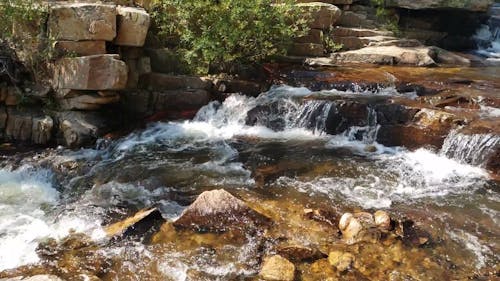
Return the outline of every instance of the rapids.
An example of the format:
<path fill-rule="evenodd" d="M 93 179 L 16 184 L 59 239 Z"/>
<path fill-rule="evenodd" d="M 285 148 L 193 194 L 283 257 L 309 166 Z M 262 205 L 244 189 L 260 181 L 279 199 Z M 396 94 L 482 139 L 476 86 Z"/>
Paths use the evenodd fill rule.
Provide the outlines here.
<path fill-rule="evenodd" d="M 74 151 L 60 148 L 22 154 L 22 158 L 11 156 L 3 156 L 0 173 L 0 271 L 39 262 L 36 249 L 39 242 L 50 237 L 60 240 L 70 232 L 85 232 L 100 246 L 103 253 L 117 263 L 102 280 L 148 280 L 152 279 L 187 280 L 191 270 L 200 271 L 223 280 L 234 280 L 235 276 L 254 276 L 259 269 L 253 255 L 261 246 L 252 238 L 240 245 L 224 245 L 224 239 L 210 238 L 224 250 L 215 254 L 194 243 L 185 245 L 179 239 L 177 244 L 144 244 L 136 241 L 118 242 L 106 241 L 102 226 L 123 218 L 142 208 L 157 206 L 165 219 L 174 219 L 202 191 L 217 188 L 223 188 L 253 203 L 271 204 L 277 212 L 292 212 L 296 206 L 334 206 L 336 210 L 370 209 L 384 209 L 397 214 L 414 216 L 425 221 L 439 240 L 435 249 L 423 249 L 429 255 L 443 262 L 447 276 L 455 277 L 498 264 L 499 240 L 498 217 L 500 200 L 498 183 L 491 181 L 481 162 L 500 140 L 498 136 L 484 135 L 463 136 L 454 131 L 447 139 L 441 152 L 423 148 L 412 151 L 399 147 L 385 147 L 377 142 L 377 115 L 370 108 L 365 126 L 353 126 L 338 134 L 327 134 L 327 117 L 338 105 L 328 97 L 342 95 L 348 96 L 356 93 L 334 91 L 312 92 L 305 87 L 276 86 L 256 98 L 232 95 L 223 102 L 213 102 L 201 109 L 193 120 L 155 123 L 117 140 L 101 140 L 97 148 Z M 391 87 L 363 95 L 381 97 L 403 96 Z M 272 114 L 257 114 L 249 121 L 249 113 L 256 108 L 272 108 Z M 433 268 L 427 271 L 428 276 L 442 276 L 443 272 Z M 407 263 L 418 268 L 417 262 L 410 259 Z"/>

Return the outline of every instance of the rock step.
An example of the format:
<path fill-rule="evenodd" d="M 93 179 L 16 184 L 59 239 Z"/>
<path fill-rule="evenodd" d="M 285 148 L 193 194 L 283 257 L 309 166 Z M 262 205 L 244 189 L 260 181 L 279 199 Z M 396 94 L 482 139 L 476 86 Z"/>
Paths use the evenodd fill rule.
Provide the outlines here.
<path fill-rule="evenodd" d="M 374 29 L 358 28 L 348 27 L 338 26 L 334 28 L 333 28 L 330 34 L 331 36 L 338 37 L 360 37 L 381 36 L 393 36 L 393 33 L 389 31 L 380 30 Z"/>
<path fill-rule="evenodd" d="M 374 20 L 368 19 L 366 14 L 357 13 L 357 12 L 348 11 L 344 11 L 341 16 L 337 23 L 339 25 L 345 27 L 354 27 L 373 28 L 377 28 L 376 23 Z"/>
<path fill-rule="evenodd" d="M 392 41 L 392 42 L 397 40 L 398 39 L 394 37 L 384 36 L 378 36 L 362 37 L 358 37 L 350 36 L 348 37 L 333 37 L 332 39 L 335 43 L 340 44 L 342 44 L 342 49 L 345 50 L 354 50 L 363 48 L 374 44 L 383 42 Z"/>

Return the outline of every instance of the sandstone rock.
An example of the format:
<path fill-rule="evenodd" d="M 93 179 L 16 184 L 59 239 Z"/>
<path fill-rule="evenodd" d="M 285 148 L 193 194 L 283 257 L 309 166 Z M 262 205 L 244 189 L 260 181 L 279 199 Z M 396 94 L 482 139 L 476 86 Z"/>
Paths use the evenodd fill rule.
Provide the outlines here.
<path fill-rule="evenodd" d="M 341 231 L 344 239 L 348 241 L 354 241 L 363 228 L 362 224 L 350 213 L 345 213 L 341 218 L 339 222 L 339 228 Z"/>
<path fill-rule="evenodd" d="M 183 66 L 180 57 L 174 52 L 167 48 L 155 49 L 145 48 L 145 53 L 150 57 L 151 61 L 151 67 L 153 72 L 162 73 L 182 73 Z"/>
<path fill-rule="evenodd" d="M 154 0 L 134 0 L 134 2 L 136 5 L 141 7 L 147 10 L 149 10 L 152 6 L 152 5 L 154 2 Z"/>
<path fill-rule="evenodd" d="M 208 91 L 200 89 L 193 90 L 176 90 L 170 91 L 152 92 L 152 100 L 153 110 L 157 112 L 172 109 L 198 109 L 210 102 L 210 94 Z"/>
<path fill-rule="evenodd" d="M 52 118 L 48 116 L 34 116 L 32 122 L 32 131 L 31 142 L 34 144 L 47 144 L 52 138 L 54 123 Z"/>
<path fill-rule="evenodd" d="M 56 50 L 60 52 L 61 54 L 65 54 L 83 56 L 106 54 L 106 46 L 105 41 L 57 41 L 54 46 Z"/>
<path fill-rule="evenodd" d="M 435 53 L 436 61 L 438 63 L 453 65 L 464 66 L 470 66 L 471 64 L 471 60 L 469 59 L 449 51 L 436 47 L 432 47 L 432 49 Z"/>
<path fill-rule="evenodd" d="M 353 214 L 349 213 L 345 213 L 341 218 L 339 222 L 339 228 L 342 233 L 342 237 L 346 244 L 354 244 L 361 241 L 370 242 L 374 243 L 378 241 L 380 237 L 380 230 L 377 229 L 373 215 L 369 213 L 365 212 L 357 212 Z"/>
<path fill-rule="evenodd" d="M 19 92 L 20 90 L 14 87 L 9 87 L 8 86 L 7 91 L 4 101 L 5 105 L 10 106 L 14 106 L 19 104 Z"/>
<path fill-rule="evenodd" d="M 127 67 L 125 63 L 119 59 L 118 55 L 95 55 L 93 56 L 88 56 L 72 58 L 64 58 L 57 61 L 55 67 L 53 84 L 55 88 L 63 89 L 86 90 L 116 90 L 125 88 L 127 81 Z"/>
<path fill-rule="evenodd" d="M 340 9 L 335 6 L 334 5 L 320 2 L 310 2 L 308 3 L 300 3 L 296 5 L 302 9 L 307 13 L 310 13 L 312 21 L 309 25 L 310 28 L 315 29 L 325 29 L 329 28 L 335 24 L 340 17 L 342 13 Z"/>
<path fill-rule="evenodd" d="M 376 28 L 375 23 L 373 20 L 367 19 L 367 16 L 363 14 L 358 13 L 351 11 L 343 11 L 339 19 L 338 20 L 337 25 L 345 27 L 353 27 L 357 28 L 361 27 L 366 28 Z"/>
<path fill-rule="evenodd" d="M 339 272 L 343 272 L 349 270 L 354 262 L 355 258 L 351 253 L 338 251 L 333 251 L 329 253 L 328 258 L 329 263 L 336 268 Z"/>
<path fill-rule="evenodd" d="M 147 115 L 152 113 L 153 109 L 153 104 L 150 103 L 152 95 L 151 91 L 143 90 L 133 90 L 129 91 L 123 91 L 121 94 L 122 98 L 120 99 L 120 103 L 122 107 L 125 111 L 134 113 L 142 116 Z"/>
<path fill-rule="evenodd" d="M 220 93 L 238 93 L 249 96 L 257 96 L 268 89 L 268 85 L 264 83 L 235 79 L 223 79 L 219 80 L 214 81 L 216 91 Z"/>
<path fill-rule="evenodd" d="M 293 43 L 288 52 L 291 55 L 295 56 L 312 57 L 317 57 L 324 56 L 324 47 L 322 44 L 304 43 Z"/>
<path fill-rule="evenodd" d="M 342 45 L 342 49 L 345 50 L 354 50 L 363 48 L 367 46 L 370 46 L 374 44 L 379 43 L 386 41 L 396 39 L 393 37 L 381 36 L 359 37 L 350 36 L 346 37 L 333 37 L 332 41 L 336 43 Z"/>
<path fill-rule="evenodd" d="M 361 37 L 382 36 L 393 36 L 392 32 L 373 29 L 355 28 L 344 27 L 340 26 L 335 26 L 330 33 L 330 34 L 333 38 L 338 37 Z"/>
<path fill-rule="evenodd" d="M 295 276 L 295 268 L 294 264 L 279 255 L 269 257 L 265 258 L 263 264 L 262 268 L 259 274 L 264 280 L 283 281 L 293 281 Z"/>
<path fill-rule="evenodd" d="M 131 7 L 126 7 L 119 6 L 117 9 L 118 18 L 117 19 L 117 27 L 118 25 L 117 35 L 114 41 L 115 45 L 128 46 L 137 46 L 139 47 L 144 45 L 146 37 L 150 24 L 150 16 L 145 10 Z"/>
<path fill-rule="evenodd" d="M 419 1 L 405 0 L 390 0 L 385 2 L 387 6 L 403 8 L 408 9 L 417 9 L 415 10 L 424 9 L 464 9 L 474 11 L 486 12 L 490 6 L 494 3 L 494 0 L 466 0 L 462 1 L 450 0 L 423 0 Z"/>
<path fill-rule="evenodd" d="M 102 96 L 94 94 L 90 94 L 82 95 L 77 96 L 58 100 L 61 109 L 66 110 L 94 110 L 98 109 L 103 105 L 119 102 L 120 97 L 118 94 L 114 93 L 114 95 L 106 96 Z"/>
<path fill-rule="evenodd" d="M 212 88 L 212 83 L 207 79 L 201 77 L 193 76 L 180 76 L 157 73 L 152 72 L 148 74 L 141 77 L 141 86 L 148 89 L 153 90 L 170 90 L 193 89 L 201 89 L 208 90 Z"/>
<path fill-rule="evenodd" d="M 242 201 L 223 189 L 207 191 L 200 194 L 196 200 L 188 207 L 183 212 L 179 218 L 174 222 L 174 226 L 178 228 L 191 229 L 197 231 L 224 232 L 233 229 L 248 229 L 266 225 L 270 222 L 268 218 L 250 208 Z"/>
<path fill-rule="evenodd" d="M 48 27 L 50 35 L 57 40 L 81 41 L 86 40 L 95 40 L 112 41 L 116 35 L 116 7 L 112 5 L 97 3 L 62 3 L 51 6 Z"/>

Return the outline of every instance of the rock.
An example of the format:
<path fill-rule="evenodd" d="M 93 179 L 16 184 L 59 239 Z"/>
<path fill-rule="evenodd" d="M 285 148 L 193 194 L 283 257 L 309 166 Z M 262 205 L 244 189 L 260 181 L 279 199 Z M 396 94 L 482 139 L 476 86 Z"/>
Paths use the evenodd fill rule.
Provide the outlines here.
<path fill-rule="evenodd" d="M 10 106 L 14 106 L 19 104 L 19 94 L 21 90 L 15 87 L 8 87 L 7 89 L 7 93 L 4 100 L 5 105 Z"/>
<path fill-rule="evenodd" d="M 312 20 L 309 24 L 309 27 L 313 29 L 325 29 L 329 28 L 335 24 L 342 14 L 341 10 L 337 7 L 331 4 L 319 2 L 310 2 L 308 3 L 303 3 L 295 4 L 299 7 L 304 10 L 305 13 L 310 13 Z"/>
<path fill-rule="evenodd" d="M 328 258 L 329 263 L 333 266 L 340 272 L 344 272 L 350 269 L 355 259 L 354 255 L 350 254 L 352 253 L 337 251 L 333 251 L 329 253 Z"/>
<path fill-rule="evenodd" d="M 344 27 L 353 27 L 357 28 L 361 27 L 366 28 L 377 28 L 375 27 L 375 23 L 373 20 L 367 19 L 367 16 L 363 14 L 358 13 L 351 11 L 343 11 L 339 19 L 338 20 L 337 25 Z"/>
<path fill-rule="evenodd" d="M 320 1 L 316 0 L 298 0 L 295 2 L 300 3 L 305 3 L 316 2 L 320 2 L 337 5 L 349 5 L 353 3 L 353 0 L 324 0 Z"/>
<path fill-rule="evenodd" d="M 0 281 L 64 281 L 64 280 L 54 275 L 33 275 L 35 276 L 27 277 L 16 277 L 12 278 L 0 279 Z"/>
<path fill-rule="evenodd" d="M 53 81 L 54 88 L 63 89 L 86 90 L 117 90 L 125 88 L 127 81 L 127 67 L 125 63 L 119 59 L 119 55 L 96 55 L 92 56 L 88 56 L 72 58 L 62 58 L 56 62 Z"/>
<path fill-rule="evenodd" d="M 264 259 L 263 265 L 258 275 L 265 280 L 284 281 L 293 281 L 295 276 L 295 267 L 293 263 L 282 257 L 278 255 L 273 255 L 275 256 L 268 257 Z"/>
<path fill-rule="evenodd" d="M 264 83 L 235 79 L 224 79 L 220 80 L 215 80 L 214 83 L 215 84 L 214 88 L 220 93 L 239 93 L 244 95 L 256 97 L 257 96 L 268 89 L 268 85 Z"/>
<path fill-rule="evenodd" d="M 121 107 L 125 109 L 128 112 L 141 115 L 147 115 L 152 113 L 153 109 L 153 104 L 150 104 L 152 93 L 146 90 L 138 90 L 134 91 L 133 90 L 129 91 L 125 91 L 121 92 L 121 96 L 120 103 Z"/>
<path fill-rule="evenodd" d="M 114 44 L 122 46 L 135 46 L 140 47 L 144 45 L 146 37 L 150 24 L 150 16 L 145 10 L 137 8 L 129 7 L 125 7 L 119 6 L 117 9 L 118 18 L 117 16 L 117 27 L 118 25 L 117 35 L 114 41 Z"/>
<path fill-rule="evenodd" d="M 105 41 L 57 41 L 54 46 L 57 51 L 64 55 L 70 55 L 85 56 L 106 54 L 106 46 Z"/>
<path fill-rule="evenodd" d="M 411 48 L 392 46 L 381 46 L 377 47 L 367 47 L 357 50 L 333 54 L 330 63 L 334 65 L 339 64 L 362 63 L 396 65 L 430 66 L 436 65 L 435 61 L 433 60 L 431 50 L 426 47 L 411 47 Z"/>
<path fill-rule="evenodd" d="M 321 44 L 305 43 L 293 43 L 288 51 L 289 55 L 297 56 L 310 57 L 317 57 L 324 56 L 324 54 L 325 50 L 323 45 Z"/>
<path fill-rule="evenodd" d="M 154 2 L 154 0 L 134 0 L 134 4 L 136 4 L 136 5 L 141 7 L 147 10 L 149 10 L 152 6 L 152 5 Z"/>
<path fill-rule="evenodd" d="M 59 131 L 58 131 L 60 139 L 58 141 L 62 144 L 68 147 L 75 148 L 94 143 L 95 140 L 109 131 L 109 128 L 114 124 L 110 123 L 117 120 L 112 119 L 99 112 L 85 112 L 69 111 L 67 112 L 58 112 L 55 117 Z"/>
<path fill-rule="evenodd" d="M 352 28 L 340 26 L 335 26 L 330 33 L 330 34 L 333 38 L 338 37 L 361 37 L 382 36 L 393 36 L 392 32 L 388 31 L 384 31 L 373 29 L 356 28 Z"/>
<path fill-rule="evenodd" d="M 180 76 L 157 73 L 152 72 L 148 74 L 141 77 L 141 82 L 140 86 L 152 90 L 172 90 L 195 89 L 199 89 L 208 90 L 212 88 L 212 83 L 207 79 L 201 77 L 195 76 L 190 76 L 180 75 Z"/>
<path fill-rule="evenodd" d="M 78 96 L 62 99 L 58 100 L 61 109 L 66 110 L 95 110 L 100 108 L 104 105 L 119 102 L 120 96 L 115 92 L 110 92 L 114 95 L 103 96 L 95 94 L 78 95 Z"/>
<path fill-rule="evenodd" d="M 363 230 L 363 226 L 361 224 L 358 219 L 357 219 L 350 213 L 344 213 L 340 219 L 339 224 L 339 228 L 341 231 L 344 239 L 348 241 L 354 241 L 356 237 L 357 238 L 359 233 Z"/>
<path fill-rule="evenodd" d="M 53 122 L 52 118 L 43 114 L 43 113 L 32 110 L 21 111 L 11 107 L 7 109 L 7 120 L 5 130 L 5 136 L 10 139 L 16 140 L 22 142 L 26 142 L 36 144 L 46 144 L 50 141 L 52 136 Z"/>
<path fill-rule="evenodd" d="M 158 230 L 161 225 L 166 221 L 162 216 L 160 211 L 156 208 L 147 209 L 141 210 L 135 214 L 133 216 L 105 227 L 105 231 L 108 237 L 114 237 L 118 236 L 123 237 L 138 237 L 144 239 Z"/>
<path fill-rule="evenodd" d="M 308 35 L 296 38 L 294 40 L 295 43 L 306 43 L 319 44 L 323 44 L 323 37 L 324 35 L 322 30 L 320 29 L 310 29 L 308 33 Z"/>
<path fill-rule="evenodd" d="M 435 59 L 437 63 L 462 66 L 470 66 L 471 64 L 471 60 L 462 56 L 456 54 L 452 52 L 436 47 L 432 47 L 432 48 L 435 53 Z"/>
<path fill-rule="evenodd" d="M 315 260 L 327 257 L 317 249 L 309 247 L 299 245 L 295 245 L 291 244 L 292 245 L 280 245 L 277 249 L 277 253 L 281 256 L 289 260 L 294 261 L 308 261 Z"/>
<path fill-rule="evenodd" d="M 198 109 L 210 102 L 210 94 L 208 91 L 200 89 L 196 89 L 192 90 L 176 90 L 170 91 L 152 92 L 152 100 L 153 111 L 159 112 L 160 111 L 175 109 Z"/>
<path fill-rule="evenodd" d="M 419 1 L 405 0 L 390 0 L 385 2 L 386 6 L 393 7 L 418 10 L 425 9 L 464 9 L 472 11 L 486 12 L 490 6 L 494 3 L 494 0 L 466 0 L 462 1 L 450 0 L 423 0 Z"/>
<path fill-rule="evenodd" d="M 95 40 L 112 41 L 116 35 L 116 9 L 115 5 L 96 3 L 62 3 L 51 6 L 48 24 L 48 28 L 51 38 L 58 40 L 78 41 L 89 40 Z"/>
<path fill-rule="evenodd" d="M 223 189 L 207 191 L 200 194 L 196 200 L 188 207 L 183 212 L 179 218 L 173 223 L 176 228 L 190 229 L 196 231 L 223 232 L 233 229 L 246 229 L 265 226 L 269 224 L 270 220 L 266 217 L 250 208 L 242 201 Z"/>
<path fill-rule="evenodd" d="M 334 43 L 341 44 L 343 50 L 354 50 L 359 49 L 379 43 L 395 39 L 394 37 L 383 36 L 379 36 L 361 37 L 347 36 L 349 37 L 333 37 L 333 39 L 332 39 Z"/>
<path fill-rule="evenodd" d="M 388 213 L 384 211 L 380 210 L 379 210 L 374 213 L 374 220 L 376 225 L 381 231 L 386 232 L 390 231 L 392 227 L 391 223 L 391 219 Z"/>

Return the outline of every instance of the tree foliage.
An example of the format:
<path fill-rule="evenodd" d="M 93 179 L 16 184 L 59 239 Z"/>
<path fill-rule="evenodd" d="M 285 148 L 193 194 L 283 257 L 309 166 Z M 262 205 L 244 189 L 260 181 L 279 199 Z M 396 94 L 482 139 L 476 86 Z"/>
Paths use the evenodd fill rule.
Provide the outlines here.
<path fill-rule="evenodd" d="M 268 0 L 159 0 L 152 12 L 152 16 L 159 33 L 165 44 L 176 42 L 176 50 L 181 57 L 191 68 L 194 72 L 205 73 L 209 71 L 225 71 L 233 65 L 259 63 L 271 56 L 285 54 L 288 47 L 294 37 L 304 35 L 308 30 L 306 26 L 308 16 L 301 13 L 298 8 L 293 5 L 294 0 L 282 0 L 278 1 Z"/>

